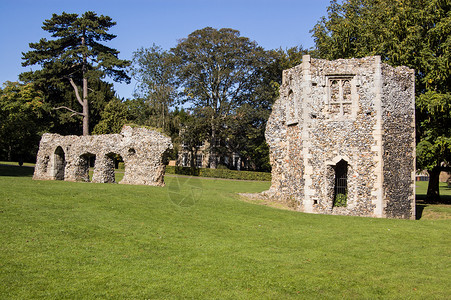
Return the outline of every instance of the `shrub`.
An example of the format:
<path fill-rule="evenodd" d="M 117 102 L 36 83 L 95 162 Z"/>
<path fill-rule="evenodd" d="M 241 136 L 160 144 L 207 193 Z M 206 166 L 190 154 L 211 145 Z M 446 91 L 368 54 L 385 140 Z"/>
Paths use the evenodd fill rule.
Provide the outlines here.
<path fill-rule="evenodd" d="M 345 207 L 347 203 L 347 195 L 342 193 L 340 193 L 336 195 L 334 201 L 334 206 L 341 207 Z"/>
<path fill-rule="evenodd" d="M 271 181 L 271 173 L 262 172 L 244 171 L 240 171 L 225 169 L 213 169 L 205 168 L 199 169 L 187 167 L 183 167 L 177 166 L 176 167 L 170 166 L 166 166 L 166 174 L 173 174 L 204 177 L 221 178 L 227 179 L 246 180 Z"/>

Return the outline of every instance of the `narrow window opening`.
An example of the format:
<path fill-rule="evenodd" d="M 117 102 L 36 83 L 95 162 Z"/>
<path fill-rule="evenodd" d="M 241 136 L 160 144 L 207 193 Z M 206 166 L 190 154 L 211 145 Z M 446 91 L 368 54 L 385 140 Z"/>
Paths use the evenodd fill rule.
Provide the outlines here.
<path fill-rule="evenodd" d="M 334 193 L 334 197 L 333 206 L 336 207 L 343 207 L 347 206 L 347 182 L 348 164 L 345 160 L 340 160 L 335 167 L 335 176 Z"/>
<path fill-rule="evenodd" d="M 298 122 L 297 117 L 298 119 L 297 113 L 297 109 L 296 105 L 294 98 L 294 94 L 292 90 L 290 90 L 288 94 L 288 101 L 286 104 L 286 119 L 287 119 L 286 123 L 288 126 L 292 125 L 296 125 Z"/>
<path fill-rule="evenodd" d="M 55 173 L 54 174 L 55 180 L 64 180 L 65 176 L 65 165 L 66 167 L 65 155 L 64 151 L 62 147 L 58 146 L 55 151 L 54 156 L 54 169 Z"/>

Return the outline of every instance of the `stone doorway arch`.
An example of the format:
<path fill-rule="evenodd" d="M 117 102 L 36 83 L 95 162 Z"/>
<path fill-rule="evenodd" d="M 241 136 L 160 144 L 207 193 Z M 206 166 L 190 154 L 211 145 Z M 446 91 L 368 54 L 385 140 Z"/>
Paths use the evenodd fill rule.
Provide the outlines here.
<path fill-rule="evenodd" d="M 65 153 L 61 146 L 59 146 L 55 149 L 54 156 L 54 176 L 55 180 L 64 180 L 65 178 L 65 170 L 66 164 Z"/>

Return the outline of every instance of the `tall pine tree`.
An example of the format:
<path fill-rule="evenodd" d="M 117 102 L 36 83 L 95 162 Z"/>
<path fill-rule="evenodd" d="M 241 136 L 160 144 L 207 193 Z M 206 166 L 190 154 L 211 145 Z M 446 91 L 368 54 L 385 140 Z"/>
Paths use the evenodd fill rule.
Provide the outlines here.
<path fill-rule="evenodd" d="M 109 77 L 118 82 L 124 81 L 129 83 L 130 79 L 124 70 L 131 62 L 118 58 L 119 51 L 101 44 L 117 37 L 108 33 L 109 29 L 116 24 L 110 17 L 101 15 L 88 11 L 82 15 L 63 13 L 61 15 L 53 14 L 52 18 L 44 21 L 43 30 L 48 31 L 54 39 L 50 40 L 43 38 L 37 43 L 28 44 L 32 50 L 23 54 L 23 66 L 40 65 L 40 70 L 22 73 L 20 78 L 27 81 L 40 82 L 44 81 L 48 85 L 58 86 L 65 83 L 70 84 L 82 109 L 80 111 L 73 107 L 69 107 L 65 105 L 54 108 L 69 110 L 75 115 L 80 115 L 83 119 L 83 135 L 89 135 L 89 117 L 88 84 L 89 79 Z"/>

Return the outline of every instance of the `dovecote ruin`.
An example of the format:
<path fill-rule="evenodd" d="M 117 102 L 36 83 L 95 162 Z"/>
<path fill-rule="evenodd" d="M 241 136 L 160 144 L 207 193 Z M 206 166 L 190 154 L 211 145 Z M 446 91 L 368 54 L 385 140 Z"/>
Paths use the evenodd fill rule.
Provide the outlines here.
<path fill-rule="evenodd" d="M 381 62 L 380 56 L 330 61 L 312 58 L 305 54 L 302 64 L 283 72 L 283 82 L 280 88 L 280 97 L 275 103 L 266 127 L 266 139 L 270 149 L 270 159 L 272 167 L 272 186 L 264 195 L 282 201 L 294 202 L 298 211 L 313 213 L 411 219 L 415 219 L 415 130 L 414 107 L 414 71 L 405 67 L 394 68 Z"/>

